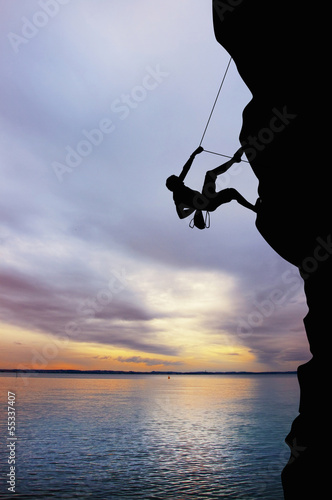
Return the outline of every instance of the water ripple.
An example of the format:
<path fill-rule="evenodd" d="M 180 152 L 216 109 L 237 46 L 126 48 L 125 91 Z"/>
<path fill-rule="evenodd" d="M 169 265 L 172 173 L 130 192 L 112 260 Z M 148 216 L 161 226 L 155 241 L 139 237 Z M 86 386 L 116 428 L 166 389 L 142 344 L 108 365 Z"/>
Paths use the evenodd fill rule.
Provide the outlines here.
<path fill-rule="evenodd" d="M 297 384 L 295 376 L 235 377 L 216 376 L 174 377 L 169 381 L 162 376 L 91 378 L 38 378 L 29 380 L 29 391 L 24 387 L 17 386 L 18 397 L 17 494 L 10 496 L 16 499 L 124 499 L 199 500 L 207 499 L 282 500 L 280 473 L 289 456 L 283 440 L 297 411 Z M 6 461 L 2 458 L 1 467 L 6 469 Z"/>

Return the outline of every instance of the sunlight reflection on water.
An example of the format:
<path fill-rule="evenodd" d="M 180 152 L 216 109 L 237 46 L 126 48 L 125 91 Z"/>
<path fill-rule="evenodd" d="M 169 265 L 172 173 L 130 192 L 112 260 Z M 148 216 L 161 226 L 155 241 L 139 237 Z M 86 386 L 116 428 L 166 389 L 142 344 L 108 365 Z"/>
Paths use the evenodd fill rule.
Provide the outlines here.
<path fill-rule="evenodd" d="M 62 376 L 30 377 L 26 386 L 21 378 L 0 377 L 2 399 L 9 389 L 17 393 L 17 462 L 18 472 L 15 498 L 104 499 L 208 499 L 283 500 L 280 473 L 289 456 L 284 439 L 297 412 L 299 394 L 297 380 L 294 375 L 202 376 L 172 376 L 169 380 L 165 375 L 129 376 L 100 376 Z M 6 470 L 6 457 L 2 453 L 1 468 Z M 1 435 L 6 435 L 6 429 L 2 428 Z"/>

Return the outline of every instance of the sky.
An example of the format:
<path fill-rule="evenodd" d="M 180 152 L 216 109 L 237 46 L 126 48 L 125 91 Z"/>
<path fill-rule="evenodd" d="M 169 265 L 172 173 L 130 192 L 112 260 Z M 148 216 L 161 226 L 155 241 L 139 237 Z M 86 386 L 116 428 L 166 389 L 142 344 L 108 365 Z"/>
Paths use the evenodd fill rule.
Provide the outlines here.
<path fill-rule="evenodd" d="M 296 269 L 280 258 L 267 244 L 255 228 L 255 214 L 232 202 L 211 214 L 211 227 L 202 231 L 188 227 L 189 219 L 178 219 L 171 194 L 165 187 L 165 179 L 172 174 L 179 174 L 189 156 L 199 143 L 230 55 L 214 40 L 211 3 L 198 0 L 111 0 L 27 0 L 15 3 L 2 0 L 0 59 L 0 147 L 2 178 L 0 198 L 1 247 L 0 270 L 0 368 L 19 368 L 105 370 L 240 371 L 291 370 L 311 358 L 302 320 L 307 312 L 302 281 Z M 243 110 L 252 97 L 232 62 L 202 146 L 206 149 L 232 156 L 238 148 Z M 218 179 L 217 189 L 235 187 L 253 204 L 257 197 L 257 180 L 248 163 L 241 162 Z M 206 171 L 221 164 L 224 158 L 204 152 L 197 156 L 185 183 L 200 191 Z"/>

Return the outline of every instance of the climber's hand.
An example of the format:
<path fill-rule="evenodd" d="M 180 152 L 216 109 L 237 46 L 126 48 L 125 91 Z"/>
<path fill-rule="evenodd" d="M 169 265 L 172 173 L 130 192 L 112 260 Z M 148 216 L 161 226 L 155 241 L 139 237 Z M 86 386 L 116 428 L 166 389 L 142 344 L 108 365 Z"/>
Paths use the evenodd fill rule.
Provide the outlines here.
<path fill-rule="evenodd" d="M 199 146 L 194 152 L 193 155 L 195 155 L 199 154 L 203 151 L 204 151 L 203 147 Z"/>
<path fill-rule="evenodd" d="M 242 147 L 234 154 L 233 159 L 233 161 L 237 163 L 241 162 L 241 158 L 243 154 L 243 149 Z"/>

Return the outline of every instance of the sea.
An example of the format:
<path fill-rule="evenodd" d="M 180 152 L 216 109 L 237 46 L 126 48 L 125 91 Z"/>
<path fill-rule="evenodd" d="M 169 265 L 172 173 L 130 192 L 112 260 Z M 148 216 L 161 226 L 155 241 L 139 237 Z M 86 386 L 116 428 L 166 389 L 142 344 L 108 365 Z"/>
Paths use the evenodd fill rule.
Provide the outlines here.
<path fill-rule="evenodd" d="M 298 413 L 299 395 L 298 381 L 295 374 L 191 375 L 90 375 L 72 374 L 27 376 L 2 374 L 0 378 L 1 426 L 0 466 L 1 470 L 0 499 L 58 499 L 195 500 L 208 499 L 283 500 L 280 474 L 291 455 L 284 441 L 292 422 Z"/>

